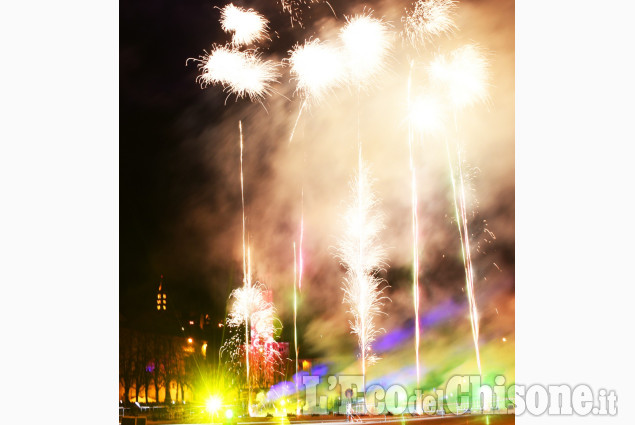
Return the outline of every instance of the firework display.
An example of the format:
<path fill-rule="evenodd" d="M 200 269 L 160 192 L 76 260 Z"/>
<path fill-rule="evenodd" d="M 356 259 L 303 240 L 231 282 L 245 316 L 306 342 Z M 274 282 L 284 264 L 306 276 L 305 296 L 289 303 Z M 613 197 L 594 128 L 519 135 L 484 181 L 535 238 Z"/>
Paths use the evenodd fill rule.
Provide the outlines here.
<path fill-rule="evenodd" d="M 338 260 L 340 289 L 347 319 L 347 338 L 356 337 L 356 349 L 342 370 L 356 374 L 361 367 L 362 389 L 391 373 L 380 369 L 371 375 L 368 370 L 388 351 L 407 340 L 408 360 L 415 365 L 407 373 L 415 388 L 435 389 L 434 370 L 423 360 L 429 341 L 425 328 L 435 323 L 435 305 L 429 304 L 424 246 L 442 242 L 429 235 L 428 216 L 434 209 L 425 204 L 432 171 L 425 168 L 432 162 L 443 164 L 444 206 L 454 218 L 444 218 L 452 229 L 453 252 L 446 250 L 443 256 L 461 258 L 462 305 L 456 301 L 456 317 L 472 330 L 468 348 L 480 376 L 486 375 L 481 363 L 480 318 L 483 311 L 477 308 L 478 276 L 474 250 L 473 208 L 470 204 L 466 159 L 468 137 L 460 131 L 467 109 L 489 100 L 490 66 L 484 48 L 473 42 L 446 50 L 435 42 L 459 31 L 455 19 L 460 6 L 456 0 L 418 0 L 406 7 L 399 23 L 389 22 L 365 7 L 360 14 L 332 16 L 325 31 L 284 47 L 288 57 L 270 54 L 258 44 L 266 40 L 286 42 L 263 13 L 229 4 L 220 9 L 220 28 L 232 38 L 224 45 L 215 44 L 196 59 L 199 73 L 195 80 L 204 88 L 218 85 L 229 96 L 257 103 L 238 119 L 240 155 L 240 198 L 242 209 L 242 285 L 231 292 L 226 323 L 231 332 L 223 341 L 219 356 L 238 385 L 247 391 L 247 411 L 252 415 L 271 398 L 285 400 L 272 391 L 284 379 L 291 382 L 285 396 L 294 394 L 296 415 L 301 413 L 299 378 L 305 368 L 300 357 L 300 343 L 309 331 L 303 327 L 305 306 L 299 308 L 301 300 L 315 295 L 311 265 L 315 250 L 312 206 L 305 209 L 305 187 L 319 178 L 305 171 L 304 162 L 313 160 L 304 145 L 290 144 L 295 139 L 312 137 L 295 130 L 306 126 L 314 132 L 323 131 L 336 140 L 348 172 L 337 176 L 352 176 L 347 199 L 338 188 L 334 207 L 342 226 L 329 228 L 334 245 L 323 248 Z M 256 263 L 252 271 L 252 246 L 257 255 L 265 243 L 254 245 L 247 229 L 259 231 L 251 222 L 254 215 L 268 212 L 246 208 L 245 183 L 244 153 L 243 124 L 257 113 L 269 114 L 266 108 L 252 112 L 270 101 L 284 103 L 286 117 L 268 116 L 272 128 L 283 128 L 284 155 L 303 160 L 292 165 L 302 172 L 293 194 L 284 196 L 285 210 L 293 238 L 271 238 L 271 249 L 284 245 L 288 257 L 293 246 L 293 261 L 286 259 L 288 277 L 292 272 L 293 288 L 288 280 L 268 286 L 256 279 L 266 275 Z M 370 155 L 365 152 L 364 113 L 398 105 L 401 122 L 385 145 L 401 143 L 404 174 L 399 176 L 409 199 L 407 219 L 387 224 L 378 193 L 381 182 L 370 175 L 392 156 L 386 153 Z M 408 305 L 408 325 L 385 320 L 393 293 L 391 275 L 392 249 L 407 252 L 407 262 L 408 290 L 407 302 L 400 298 L 398 308 Z M 303 12 L 318 1 L 279 1 L 283 13 L 291 17 L 287 25 L 307 27 Z M 275 315 L 288 309 L 293 321 L 293 353 L 284 355 L 279 335 L 283 324 Z M 385 74 L 397 74 L 401 85 L 388 87 L 399 95 L 379 101 L 364 98 L 381 84 Z M 328 104 L 336 98 L 356 114 L 356 121 L 338 112 L 328 116 Z M 323 129 L 324 117 L 343 122 L 336 130 Z M 260 390 L 267 394 L 254 404 L 252 392 Z M 274 305 L 271 286 L 283 292 Z M 323 196 L 325 192 L 307 191 L 307 199 Z M 407 220 L 407 235 L 394 231 L 390 226 L 401 229 Z M 322 120 L 313 122 L 313 111 L 320 111 Z M 257 182 L 261 175 L 248 174 L 248 180 Z M 271 193 L 256 193 L 254 197 L 267 198 Z M 319 146 L 310 151 L 321 159 Z M 356 161 L 350 161 L 352 149 L 356 148 Z M 368 119 L 381 119 L 381 111 Z M 404 43 L 394 43 L 400 35 Z"/>

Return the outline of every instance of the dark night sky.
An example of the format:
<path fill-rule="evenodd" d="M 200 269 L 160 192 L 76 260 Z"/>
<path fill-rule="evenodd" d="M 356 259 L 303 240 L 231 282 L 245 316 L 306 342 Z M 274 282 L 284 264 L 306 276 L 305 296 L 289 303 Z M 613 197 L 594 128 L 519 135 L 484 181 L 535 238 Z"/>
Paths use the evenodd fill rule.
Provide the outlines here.
<path fill-rule="evenodd" d="M 215 180 L 214 171 L 192 159 L 193 153 L 182 146 L 183 140 L 197 135 L 207 126 L 222 119 L 224 97 L 216 88 L 204 93 L 195 82 L 196 64 L 184 65 L 187 58 L 197 56 L 214 42 L 223 43 L 227 38 L 218 25 L 220 10 L 213 6 L 223 6 L 225 2 L 205 0 L 172 1 L 168 0 L 139 0 L 120 3 L 120 314 L 133 318 L 138 311 L 153 307 L 153 296 L 161 274 L 165 275 L 167 289 L 173 291 L 179 303 L 213 309 L 223 316 L 225 299 L 229 292 L 212 294 L 212 288 L 223 290 L 236 271 L 229 264 L 207 264 L 198 254 L 208 235 L 175 232 L 175 223 L 183 219 L 190 197 L 201 196 L 201 190 Z M 292 29 L 287 23 L 287 18 L 272 1 L 269 8 L 258 8 L 272 21 L 271 26 L 287 29 L 269 43 L 268 50 L 286 52 L 304 32 L 296 26 Z M 315 14 L 329 13 L 322 4 Z M 246 6 L 244 2 L 233 3 Z"/>
<path fill-rule="evenodd" d="M 265 102 L 270 114 L 245 100 L 227 100 L 218 86 L 202 90 L 195 80 L 198 73 L 195 63 L 185 64 L 186 58 L 198 56 L 215 42 L 223 45 L 230 37 L 220 30 L 218 7 L 227 3 L 206 0 L 172 1 L 139 0 L 120 4 L 120 314 L 128 323 L 153 311 L 155 290 L 163 273 L 173 309 L 211 311 L 218 322 L 224 317 L 227 298 L 241 280 L 241 265 L 235 254 L 241 237 L 235 220 L 240 213 L 240 195 L 237 177 L 226 163 L 234 164 L 238 157 L 234 139 L 236 117 L 253 117 L 246 121 L 246 131 L 260 139 L 246 162 L 249 212 L 269 207 L 267 196 L 275 198 L 270 213 L 254 219 L 251 229 L 261 241 L 268 235 L 288 235 L 295 221 L 279 218 L 288 210 L 284 193 L 294 186 L 278 180 L 288 178 L 278 165 L 287 160 L 277 138 L 288 131 L 279 117 L 290 119 L 297 110 L 296 102 L 282 103 L 280 95 Z M 484 39 L 486 48 L 495 52 L 494 69 L 498 76 L 490 104 L 465 121 L 480 149 L 470 151 L 475 167 L 483 167 L 478 210 L 498 236 L 493 249 L 479 260 L 483 294 L 513 290 L 514 245 L 513 104 L 513 2 L 473 1 L 459 3 L 462 10 L 460 21 L 466 28 L 458 42 Z M 455 256 L 459 250 L 447 200 L 447 177 L 432 167 L 427 178 L 441 178 L 442 184 L 426 187 L 420 213 L 437 215 L 426 230 L 430 236 L 423 265 L 426 296 L 464 300 L 462 266 Z M 308 29 L 292 26 L 275 1 L 233 3 L 257 9 L 270 20 L 270 40 L 259 48 L 280 60 L 296 42 L 332 30 L 332 13 L 326 4 L 317 4 L 303 17 Z M 326 241 L 318 238 L 320 224 L 309 217 L 308 248 L 313 250 L 313 264 L 307 264 L 306 276 L 309 281 L 337 283 L 340 276 Z M 391 2 L 332 3 L 341 25 L 344 14 L 360 11 L 364 4 L 373 7 L 398 26 L 401 9 Z M 408 206 L 389 196 L 391 189 L 381 188 L 394 207 L 388 217 L 391 234 L 403 231 Z M 386 276 L 395 290 L 408 292 L 410 268 L 394 260 Z M 322 315 L 319 327 L 337 318 L 329 311 L 333 298 L 307 303 L 304 320 Z M 277 238 L 266 244 L 260 243 L 260 253 L 288 264 L 288 259 L 279 254 L 294 237 Z M 270 260 L 263 274 L 278 285 L 287 285 L 288 276 L 280 273 L 280 265 Z M 395 291 L 390 311 L 396 312 L 409 302 Z M 275 118 L 267 128 L 250 132 L 249 123 Z M 340 168 L 348 173 L 349 166 L 336 165 L 323 176 L 337 175 Z M 308 298 L 326 293 L 318 287 L 309 288 Z M 321 189 L 307 189 L 309 204 Z M 329 286 L 329 297 L 340 297 L 337 286 Z M 288 294 L 278 291 L 275 302 L 285 301 Z M 278 305 L 283 323 L 289 308 Z M 492 263 L 497 262 L 505 272 L 497 275 Z M 287 338 L 291 327 L 285 325 L 282 338 Z M 395 316 L 396 327 L 406 319 Z M 384 181 L 391 182 L 390 174 L 384 174 Z M 319 29 L 309 25 L 321 21 Z M 475 224 L 474 232 L 484 230 Z"/>

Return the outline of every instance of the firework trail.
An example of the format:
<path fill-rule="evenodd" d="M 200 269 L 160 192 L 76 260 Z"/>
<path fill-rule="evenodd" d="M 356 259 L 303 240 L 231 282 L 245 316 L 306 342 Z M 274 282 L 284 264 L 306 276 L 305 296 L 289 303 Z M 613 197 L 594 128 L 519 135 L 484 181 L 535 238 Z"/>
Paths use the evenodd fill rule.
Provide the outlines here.
<path fill-rule="evenodd" d="M 291 141 L 303 110 L 311 103 L 319 103 L 336 88 L 340 86 L 345 82 L 346 70 L 339 50 L 329 46 L 318 39 L 306 41 L 303 45 L 297 44 L 289 52 L 289 58 L 285 60 L 291 67 L 290 72 L 292 79 L 296 81 L 296 91 L 303 99 L 289 142 Z"/>
<path fill-rule="evenodd" d="M 249 45 L 267 38 L 268 21 L 260 14 L 252 9 L 247 10 L 236 6 L 230 3 L 221 9 L 221 17 L 220 21 L 223 31 L 227 33 L 233 33 L 232 38 L 232 42 L 233 46 Z"/>
<path fill-rule="evenodd" d="M 370 86 L 379 73 L 385 69 L 391 43 L 391 37 L 389 26 L 386 22 L 372 17 L 372 10 L 363 14 L 345 18 L 347 23 L 341 30 L 339 36 L 343 44 L 346 55 L 348 72 L 350 81 L 357 86 L 359 92 L 361 88 Z"/>
<path fill-rule="evenodd" d="M 345 215 L 345 230 L 338 244 L 337 254 L 341 263 L 346 269 L 346 275 L 343 282 L 344 301 L 348 306 L 348 312 L 353 316 L 353 320 L 349 321 L 352 333 L 357 335 L 362 365 L 363 387 L 365 388 L 366 365 L 375 363 L 379 358 L 372 352 L 372 344 L 381 330 L 376 328 L 374 321 L 386 299 L 382 294 L 386 287 L 381 287 L 383 280 L 376 275 L 385 265 L 385 251 L 379 240 L 379 233 L 383 227 L 382 217 L 377 208 L 377 200 L 373 193 L 368 169 L 360 161 L 360 170 L 351 185 L 352 200 Z"/>
<path fill-rule="evenodd" d="M 457 151 L 457 157 L 459 175 L 460 189 L 459 206 L 463 227 L 463 235 L 465 250 L 466 277 L 468 277 L 466 281 L 469 307 L 473 337 L 476 350 L 477 363 L 480 375 L 482 375 L 480 356 L 480 352 L 478 344 L 479 338 L 479 318 L 474 291 L 474 276 L 472 264 L 467 215 L 466 200 L 464 180 L 462 169 L 462 163 L 460 151 Z"/>
<path fill-rule="evenodd" d="M 459 182 L 457 191 L 457 180 L 455 175 L 453 163 L 450 151 L 449 141 L 446 136 L 445 142 L 453 193 L 455 217 L 461 242 L 461 248 L 465 271 L 466 279 L 466 286 L 468 298 L 468 304 L 471 325 L 479 374 L 482 375 L 480 356 L 480 352 L 478 343 L 479 335 L 479 319 L 474 292 L 474 281 L 469 238 L 469 231 L 467 221 L 467 210 L 460 152 L 457 147 L 457 157 Z"/>
<path fill-rule="evenodd" d="M 432 78 L 446 85 L 454 113 L 454 120 L 456 136 L 458 139 L 458 125 L 456 117 L 457 111 L 481 101 L 487 100 L 488 61 L 475 44 L 469 44 L 451 52 L 450 57 L 438 56 L 433 60 L 429 68 L 429 72 Z M 467 206 L 460 148 L 458 142 L 456 143 L 458 184 L 454 171 L 448 138 L 446 137 L 445 141 L 450 171 L 455 208 L 455 213 L 460 239 L 466 277 L 466 285 L 471 325 L 479 374 L 482 374 L 479 345 L 479 318 L 474 291 L 474 276 L 469 237 L 470 237 L 467 214 Z"/>
<path fill-rule="evenodd" d="M 240 161 L 240 177 L 241 191 L 242 213 L 242 240 L 243 262 L 243 285 L 247 287 L 248 281 L 247 269 L 246 262 L 247 258 L 246 253 L 246 241 L 245 237 L 246 227 L 245 208 L 244 193 L 244 185 L 243 162 L 243 142 L 242 123 L 240 119 L 239 121 Z"/>
<path fill-rule="evenodd" d="M 204 88 L 210 85 L 221 85 L 228 94 L 228 97 L 233 94 L 239 99 L 248 96 L 251 101 L 261 102 L 265 96 L 270 95 L 272 91 L 272 84 L 276 82 L 279 76 L 278 69 L 278 64 L 270 60 L 262 60 L 259 53 L 254 50 L 241 51 L 231 46 L 220 46 L 214 45 L 211 52 L 201 55 L 198 59 L 194 58 L 187 59 L 197 61 L 200 74 L 197 78 L 197 82 Z"/>
<path fill-rule="evenodd" d="M 416 64 L 413 59 L 410 63 L 410 69 L 407 84 L 408 138 L 409 160 L 409 166 L 411 174 L 412 229 L 413 239 L 413 298 L 415 317 L 415 350 L 417 381 L 417 387 L 419 387 L 420 372 L 419 349 L 420 337 L 419 314 L 420 297 L 419 280 L 420 269 L 419 264 L 419 237 L 417 184 L 416 169 L 414 159 L 414 148 L 415 134 L 422 136 L 426 134 L 435 134 L 443 129 L 442 110 L 441 105 L 437 100 L 435 95 L 427 89 L 425 95 L 418 95 L 413 99 L 412 75 Z"/>
<path fill-rule="evenodd" d="M 295 242 L 293 243 L 294 259 L 294 278 L 293 299 L 294 319 L 294 338 L 295 360 L 295 378 L 296 402 L 296 414 L 299 415 L 300 413 L 299 390 L 298 384 L 299 378 L 298 372 L 299 366 L 299 352 L 297 342 L 297 293 L 296 288 L 297 270 L 296 247 Z"/>
<path fill-rule="evenodd" d="M 304 200 L 303 191 L 302 189 L 301 199 L 302 197 L 301 206 L 301 210 L 300 233 L 299 256 L 298 286 L 298 288 L 300 291 L 302 287 L 303 267 L 303 261 L 304 263 L 303 254 L 303 249 L 304 227 Z"/>
<path fill-rule="evenodd" d="M 416 172 L 413 157 L 413 131 L 412 124 L 413 122 L 411 98 L 412 74 L 414 66 L 414 61 L 411 61 L 407 87 L 407 104 L 410 117 L 408 121 L 408 137 L 409 159 L 409 166 L 411 174 L 411 192 L 412 214 L 413 252 L 413 299 L 415 318 L 415 350 L 416 372 L 416 380 L 417 384 L 416 388 L 420 388 L 420 371 L 419 348 L 420 337 L 419 320 L 419 304 L 420 300 L 419 291 L 419 254 L 418 225 L 416 177 Z"/>
<path fill-rule="evenodd" d="M 414 9 L 411 11 L 406 11 L 406 15 L 401 18 L 404 28 L 402 33 L 402 37 L 407 40 L 414 46 L 421 44 L 445 33 L 451 33 L 457 28 L 454 22 L 453 18 L 456 8 L 456 0 L 419 0 L 414 3 Z"/>

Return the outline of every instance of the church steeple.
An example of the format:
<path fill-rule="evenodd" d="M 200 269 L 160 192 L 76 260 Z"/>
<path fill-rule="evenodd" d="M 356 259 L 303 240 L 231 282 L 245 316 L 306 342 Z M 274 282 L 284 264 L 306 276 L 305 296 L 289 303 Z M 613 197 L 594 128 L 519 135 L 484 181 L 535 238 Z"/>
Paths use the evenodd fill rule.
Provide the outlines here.
<path fill-rule="evenodd" d="M 166 310 L 167 302 L 167 295 L 164 288 L 163 279 L 163 275 L 161 275 L 157 296 L 157 305 L 156 307 L 158 311 L 164 311 Z"/>

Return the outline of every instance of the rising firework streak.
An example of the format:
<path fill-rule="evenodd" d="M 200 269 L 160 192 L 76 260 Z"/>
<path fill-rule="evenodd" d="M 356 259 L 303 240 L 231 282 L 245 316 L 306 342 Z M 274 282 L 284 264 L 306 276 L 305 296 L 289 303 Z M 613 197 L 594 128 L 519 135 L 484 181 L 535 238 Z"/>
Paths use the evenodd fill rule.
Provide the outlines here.
<path fill-rule="evenodd" d="M 407 87 L 407 102 L 409 118 L 408 123 L 409 168 L 411 173 L 411 197 L 412 219 L 413 260 L 413 302 L 415 318 L 415 344 L 416 388 L 420 388 L 420 370 L 419 347 L 420 338 L 419 319 L 419 305 L 420 301 L 419 290 L 419 259 L 418 218 L 417 205 L 418 207 L 416 180 L 416 172 L 413 155 L 413 141 L 414 137 L 413 130 L 413 122 L 415 117 L 413 113 L 411 100 L 412 82 L 412 74 L 414 66 L 414 61 L 411 61 Z"/>

